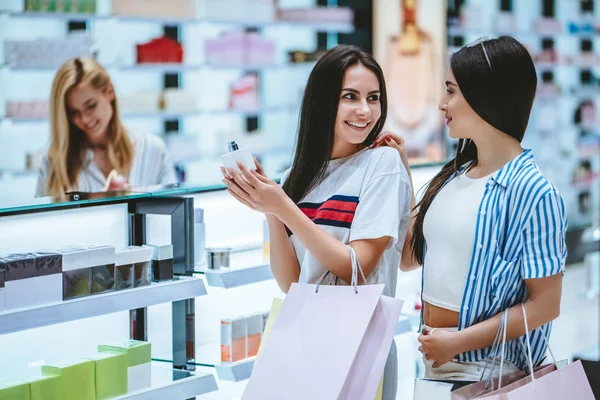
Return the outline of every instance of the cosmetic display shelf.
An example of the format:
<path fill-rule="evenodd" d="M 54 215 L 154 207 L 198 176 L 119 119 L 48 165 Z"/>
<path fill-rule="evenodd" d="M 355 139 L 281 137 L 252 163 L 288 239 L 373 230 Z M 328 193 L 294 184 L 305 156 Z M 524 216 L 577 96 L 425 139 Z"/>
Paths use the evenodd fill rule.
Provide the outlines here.
<path fill-rule="evenodd" d="M 257 21 L 255 22 L 249 21 L 222 20 L 202 18 L 181 18 L 136 16 L 100 14 L 72 13 L 44 12 L 7 12 L 0 9 L 0 15 L 4 13 L 14 18 L 38 18 L 55 19 L 71 21 L 104 20 L 111 20 L 127 22 L 145 22 L 167 24 L 199 24 L 203 23 L 214 24 L 222 24 L 242 26 L 257 26 L 261 27 L 278 26 L 290 26 L 308 28 L 315 30 L 329 32 L 350 33 L 354 31 L 353 24 L 348 23 L 297 21 Z"/>
<path fill-rule="evenodd" d="M 49 19 L 54 19 L 72 21 L 86 21 L 93 18 L 98 17 L 94 14 L 88 13 L 64 13 L 54 12 L 30 12 L 22 11 L 24 12 L 12 11 L 0 10 L 0 15 L 6 14 L 10 17 L 15 18 L 32 18 L 36 19 L 40 18 Z"/>
<path fill-rule="evenodd" d="M 208 285 L 214 287 L 219 287 L 227 289 L 265 281 L 273 279 L 273 277 L 269 263 L 250 267 L 234 269 L 207 270 L 203 272 L 206 278 Z"/>
<path fill-rule="evenodd" d="M 219 390 L 214 375 L 211 373 L 198 371 L 194 372 L 173 369 L 170 363 L 158 362 L 152 362 L 151 366 L 152 386 L 146 389 L 115 398 L 114 400 L 160 400 L 164 399 L 175 400 L 181 400 L 191 398 Z"/>
<path fill-rule="evenodd" d="M 215 342 L 196 346 L 196 358 L 197 365 L 208 367 L 214 367 L 219 379 L 225 381 L 232 381 L 237 382 L 249 379 L 254 365 L 255 357 L 252 357 L 234 362 L 220 362 L 221 346 L 219 342 Z"/>
<path fill-rule="evenodd" d="M 8 311 L 0 314 L 0 335 L 75 320 L 146 307 L 158 304 L 178 301 L 206 295 L 207 291 L 201 278 L 193 277 L 180 277 L 175 280 L 167 282 L 153 283 L 149 286 L 90 296 L 48 305 Z"/>
<path fill-rule="evenodd" d="M 558 37 L 573 38 L 590 38 L 598 35 L 594 32 L 583 32 L 573 33 L 565 30 L 560 32 L 547 32 L 525 31 L 520 31 L 504 32 L 493 29 L 474 29 L 463 27 L 448 27 L 447 34 L 453 36 L 483 36 L 496 37 L 502 35 L 509 35 L 518 38 L 524 37 L 543 38 L 553 37 L 558 38 Z"/>
<path fill-rule="evenodd" d="M 228 289 L 274 279 L 271 271 L 269 262 L 264 258 L 262 249 L 246 251 L 231 253 L 230 258 L 230 268 L 208 269 L 204 266 L 196 266 L 196 272 L 200 274 L 204 274 L 208 285 L 212 287 L 218 287 Z"/>
<path fill-rule="evenodd" d="M 113 65 L 107 64 L 106 68 L 111 71 L 124 72 L 147 72 L 176 73 L 193 72 L 200 71 L 204 69 L 233 71 L 238 70 L 254 70 L 259 71 L 310 68 L 314 67 L 317 62 L 304 62 L 300 63 L 285 63 L 269 65 L 270 64 L 242 64 L 222 65 L 206 63 L 200 64 L 170 63 L 144 63 L 128 65 Z M 1 64 L 0 68 L 6 68 L 14 72 L 44 72 L 53 73 L 58 69 L 60 65 L 26 66 L 13 66 L 6 64 Z"/>

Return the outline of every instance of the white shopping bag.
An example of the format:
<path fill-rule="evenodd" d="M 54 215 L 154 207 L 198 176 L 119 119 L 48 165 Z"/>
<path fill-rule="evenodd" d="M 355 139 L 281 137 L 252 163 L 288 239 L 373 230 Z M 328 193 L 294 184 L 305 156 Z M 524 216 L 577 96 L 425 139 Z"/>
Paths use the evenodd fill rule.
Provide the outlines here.
<path fill-rule="evenodd" d="M 352 286 L 323 286 L 308 284 L 292 284 L 274 324 L 267 342 L 261 350 L 260 361 L 256 364 L 242 400 L 291 400 L 374 399 L 393 337 L 394 329 L 387 326 L 393 323 L 395 329 L 403 301 L 394 299 L 385 299 L 381 302 L 384 285 L 371 285 L 357 286 L 359 265 L 352 248 L 353 272 Z M 356 396 L 351 390 L 361 391 Z M 355 385 L 362 383 L 360 389 Z"/>

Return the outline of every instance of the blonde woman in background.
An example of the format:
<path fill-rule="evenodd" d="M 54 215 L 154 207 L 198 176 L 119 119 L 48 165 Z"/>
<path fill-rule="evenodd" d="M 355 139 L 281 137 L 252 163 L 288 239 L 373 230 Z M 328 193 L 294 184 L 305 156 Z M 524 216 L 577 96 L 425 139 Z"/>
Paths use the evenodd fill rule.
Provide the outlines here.
<path fill-rule="evenodd" d="M 150 134 L 142 134 L 130 135 L 120 120 L 114 88 L 107 71 L 93 59 L 80 57 L 68 60 L 58 70 L 53 81 L 50 102 L 51 143 L 39 172 L 36 191 L 36 196 L 59 196 L 69 191 L 97 192 L 105 190 L 173 183 L 177 182 L 173 164 L 162 141 L 157 136 Z M 112 179 L 117 173 L 120 179 Z"/>

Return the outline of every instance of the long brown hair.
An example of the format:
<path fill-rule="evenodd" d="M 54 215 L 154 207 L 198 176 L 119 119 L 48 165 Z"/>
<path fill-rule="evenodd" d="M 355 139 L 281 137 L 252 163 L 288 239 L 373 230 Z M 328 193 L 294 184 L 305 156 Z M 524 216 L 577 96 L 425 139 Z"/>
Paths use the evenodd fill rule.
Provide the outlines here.
<path fill-rule="evenodd" d="M 381 113 L 380 117 L 363 143 L 364 147 L 372 144 L 383 128 L 387 114 L 387 97 L 384 76 L 381 68 L 371 55 L 357 46 L 349 45 L 338 45 L 330 50 L 320 58 L 311 73 L 305 90 L 300 113 L 295 155 L 289 177 L 283 184 L 283 190 L 297 204 L 313 188 L 320 183 L 326 170 L 333 149 L 334 139 L 334 131 L 344 76 L 347 69 L 360 63 L 376 75 L 379 82 Z"/>
<path fill-rule="evenodd" d="M 50 171 L 46 191 L 48 196 L 59 196 L 72 189 L 76 186 L 82 167 L 82 158 L 87 145 L 86 134 L 74 125 L 68 116 L 66 103 L 68 94 L 71 89 L 84 82 L 89 82 L 92 87 L 98 90 L 106 91 L 111 83 L 109 75 L 105 69 L 93 59 L 80 57 L 68 60 L 58 69 L 53 81 L 50 99 L 50 105 L 51 141 L 48 156 Z M 133 146 L 125 128 L 120 121 L 116 96 L 112 102 L 113 115 L 108 127 L 107 138 L 107 146 L 108 158 L 111 164 L 120 175 L 127 176 L 132 164 L 134 153 Z"/>
<path fill-rule="evenodd" d="M 470 107 L 485 121 L 498 130 L 521 142 L 525 133 L 536 91 L 537 79 L 534 63 L 527 49 L 512 37 L 504 36 L 497 39 L 487 40 L 472 46 L 468 45 L 451 56 L 450 65 L 459 88 Z M 455 158 L 449 161 L 429 183 L 422 199 L 417 206 L 418 212 L 413 226 L 412 247 L 414 259 L 423 264 L 425 242 L 423 232 L 423 225 L 426 214 L 434 199 L 449 178 L 463 166 L 469 162 L 473 165 L 477 163 L 477 149 L 475 143 L 469 139 L 459 141 Z"/>

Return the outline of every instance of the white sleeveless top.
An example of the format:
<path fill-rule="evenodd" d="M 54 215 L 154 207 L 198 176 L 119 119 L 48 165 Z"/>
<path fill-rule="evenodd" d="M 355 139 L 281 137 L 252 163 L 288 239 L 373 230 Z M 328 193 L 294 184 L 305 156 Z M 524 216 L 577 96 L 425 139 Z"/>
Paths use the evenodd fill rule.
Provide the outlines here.
<path fill-rule="evenodd" d="M 468 277 L 473 249 L 478 212 L 489 176 L 476 179 L 469 179 L 464 173 L 453 179 L 443 187 L 434 199 L 424 218 L 423 232 L 427 247 L 424 263 L 425 267 L 423 271 L 423 300 L 435 306 L 454 311 L 460 312 L 463 295 Z"/>

